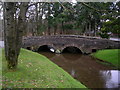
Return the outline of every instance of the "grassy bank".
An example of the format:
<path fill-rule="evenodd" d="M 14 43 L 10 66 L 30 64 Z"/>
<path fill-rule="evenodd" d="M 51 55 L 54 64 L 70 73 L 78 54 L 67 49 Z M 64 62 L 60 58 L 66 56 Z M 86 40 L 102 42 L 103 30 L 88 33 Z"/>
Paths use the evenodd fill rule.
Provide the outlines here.
<path fill-rule="evenodd" d="M 37 53 L 22 49 L 20 54 L 19 59 L 18 70 L 14 72 L 11 72 L 6 69 L 6 64 L 4 54 L 3 57 L 3 67 L 2 72 L 3 76 L 2 80 L 4 89 L 5 88 L 37 88 L 85 88 L 85 86 L 81 84 L 81 83 L 74 79 L 66 72 L 55 64 L 42 55 L 38 54 Z"/>
<path fill-rule="evenodd" d="M 106 61 L 119 68 L 120 68 L 120 62 L 119 64 L 120 60 L 120 56 L 119 58 L 120 53 L 120 49 L 105 49 L 107 50 L 102 50 L 95 52 L 97 53 L 92 54 L 93 56 L 101 60 Z"/>

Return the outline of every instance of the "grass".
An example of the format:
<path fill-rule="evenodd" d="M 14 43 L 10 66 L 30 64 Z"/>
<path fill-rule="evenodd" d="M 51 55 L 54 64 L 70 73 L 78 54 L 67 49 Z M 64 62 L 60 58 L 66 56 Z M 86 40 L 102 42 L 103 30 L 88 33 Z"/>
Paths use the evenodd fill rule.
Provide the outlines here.
<path fill-rule="evenodd" d="M 120 56 L 119 58 L 120 53 L 120 49 L 108 49 L 104 50 L 100 50 L 93 54 L 92 55 L 97 58 L 104 61 L 108 62 L 117 67 L 120 68 L 120 62 L 119 64 L 120 60 Z"/>
<path fill-rule="evenodd" d="M 0 90 L 2 90 L 2 49 L 0 47 Z"/>
<path fill-rule="evenodd" d="M 2 74 L 3 74 L 2 78 L 3 88 L 86 88 L 86 87 L 76 80 L 61 68 L 59 67 L 44 56 L 24 49 L 22 49 L 19 58 L 19 62 L 17 71 L 12 72 L 8 71 L 6 67 L 6 63 L 4 55 L 3 54 L 2 70 Z"/>

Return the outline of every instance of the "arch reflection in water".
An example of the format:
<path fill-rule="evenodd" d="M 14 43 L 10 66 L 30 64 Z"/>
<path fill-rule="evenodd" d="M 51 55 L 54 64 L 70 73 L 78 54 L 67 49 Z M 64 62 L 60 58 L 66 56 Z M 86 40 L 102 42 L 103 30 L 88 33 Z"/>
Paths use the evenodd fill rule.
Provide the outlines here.
<path fill-rule="evenodd" d="M 120 78 L 119 80 L 120 75 L 120 71 L 118 70 L 108 70 L 104 71 L 100 71 L 100 76 L 101 74 L 106 83 L 106 88 L 120 88 Z"/>
<path fill-rule="evenodd" d="M 70 61 L 76 61 L 80 59 L 82 55 L 83 54 L 75 54 L 69 53 L 65 53 L 61 55 L 66 59 Z M 73 58 L 74 56 L 74 60 Z"/>

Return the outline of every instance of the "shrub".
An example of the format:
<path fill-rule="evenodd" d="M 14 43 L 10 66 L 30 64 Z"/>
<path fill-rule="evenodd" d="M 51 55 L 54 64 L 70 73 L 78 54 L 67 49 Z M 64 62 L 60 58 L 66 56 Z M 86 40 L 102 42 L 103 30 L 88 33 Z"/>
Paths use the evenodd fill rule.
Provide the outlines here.
<path fill-rule="evenodd" d="M 111 36 L 109 34 L 105 33 L 99 33 L 100 37 L 103 38 L 107 38 L 107 39 Z"/>

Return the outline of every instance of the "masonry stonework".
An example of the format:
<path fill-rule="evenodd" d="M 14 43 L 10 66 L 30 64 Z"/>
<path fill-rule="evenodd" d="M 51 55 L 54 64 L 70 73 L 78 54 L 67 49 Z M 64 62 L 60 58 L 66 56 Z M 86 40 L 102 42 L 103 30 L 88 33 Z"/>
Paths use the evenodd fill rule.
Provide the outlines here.
<path fill-rule="evenodd" d="M 114 41 L 106 39 L 101 39 L 89 37 L 76 36 L 72 36 L 66 35 L 68 36 L 62 35 L 60 36 L 47 36 L 31 37 L 27 37 L 23 39 L 23 43 L 22 47 L 25 48 L 31 48 L 33 50 L 37 51 L 40 46 L 47 45 L 50 47 L 54 48 L 55 51 L 59 51 L 60 53 L 67 47 L 73 46 L 78 48 L 80 49 L 82 53 L 87 53 L 85 54 L 92 53 L 92 50 L 110 49 L 119 49 L 120 47 L 119 48 L 120 44 L 120 41 Z"/>

